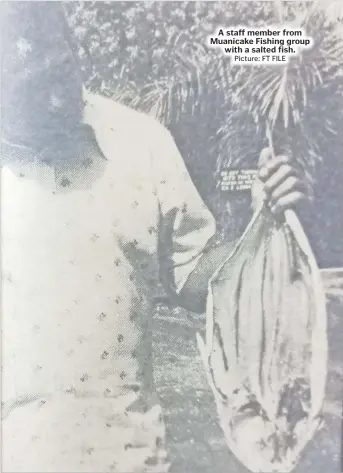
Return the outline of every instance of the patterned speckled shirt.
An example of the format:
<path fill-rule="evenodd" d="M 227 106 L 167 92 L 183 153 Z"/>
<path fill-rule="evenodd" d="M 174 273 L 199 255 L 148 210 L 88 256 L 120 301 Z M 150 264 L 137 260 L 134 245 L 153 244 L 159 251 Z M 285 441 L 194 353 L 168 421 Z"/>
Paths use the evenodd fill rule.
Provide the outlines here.
<path fill-rule="evenodd" d="M 153 295 L 161 280 L 176 292 L 181 289 L 215 230 L 214 220 L 199 196 L 169 132 L 151 118 L 101 97 L 88 95 L 84 121 L 93 127 L 103 158 L 54 167 L 35 161 L 19 167 L 7 165 L 4 160 L 1 183 L 2 269 L 3 375 L 2 380 L 3 420 L 3 472 L 46 472 L 165 471 L 168 467 L 164 447 L 164 426 L 153 383 L 151 351 L 151 323 Z"/>

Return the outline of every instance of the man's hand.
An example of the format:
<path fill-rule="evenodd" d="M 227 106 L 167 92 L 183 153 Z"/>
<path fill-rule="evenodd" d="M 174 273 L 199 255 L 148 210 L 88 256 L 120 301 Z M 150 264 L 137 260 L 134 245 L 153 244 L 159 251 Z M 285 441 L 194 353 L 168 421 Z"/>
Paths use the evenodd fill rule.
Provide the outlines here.
<path fill-rule="evenodd" d="M 275 216 L 279 215 L 286 210 L 294 207 L 307 198 L 309 194 L 309 190 L 305 180 L 300 173 L 287 157 L 283 156 L 279 156 L 273 157 L 270 149 L 264 149 L 261 153 L 260 157 L 258 178 L 255 180 L 252 189 L 253 206 L 256 210 L 264 199 Z M 208 249 L 203 255 L 194 271 L 192 272 L 179 295 L 179 301 L 180 305 L 194 312 L 204 312 L 206 305 L 208 282 L 218 267 L 230 254 L 234 248 L 235 242 L 224 242 L 220 245 Z"/>
<path fill-rule="evenodd" d="M 274 214 L 279 215 L 283 213 L 287 209 L 296 207 L 302 201 L 309 197 L 309 190 L 304 178 L 301 174 L 286 156 L 277 156 L 273 157 L 269 148 L 265 148 L 261 153 L 259 162 L 260 166 L 257 180 L 252 189 L 253 200 L 253 204 L 255 208 L 262 198 L 265 199 L 270 209 Z"/>

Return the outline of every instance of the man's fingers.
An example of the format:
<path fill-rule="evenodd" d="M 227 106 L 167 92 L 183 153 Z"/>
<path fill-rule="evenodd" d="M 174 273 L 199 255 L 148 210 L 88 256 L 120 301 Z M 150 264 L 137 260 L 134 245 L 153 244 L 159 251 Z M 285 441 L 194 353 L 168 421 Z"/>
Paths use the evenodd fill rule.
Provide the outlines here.
<path fill-rule="evenodd" d="M 268 178 L 274 174 L 281 166 L 286 166 L 293 167 L 291 166 L 290 165 L 290 160 L 288 157 L 284 156 L 277 156 L 277 157 L 267 160 L 263 163 L 260 169 L 259 174 L 260 179 L 265 182 Z M 267 151 L 266 150 L 265 155 L 267 155 Z"/>
<path fill-rule="evenodd" d="M 272 191 L 269 198 L 271 203 L 271 205 L 276 204 L 278 200 L 290 193 L 297 191 L 301 192 L 306 195 L 307 189 L 305 183 L 294 175 L 290 175 L 279 185 Z"/>
<path fill-rule="evenodd" d="M 273 156 L 272 151 L 270 148 L 265 148 L 261 151 L 258 164 L 261 169 L 272 157 Z"/>
<path fill-rule="evenodd" d="M 293 167 L 288 164 L 282 164 L 269 178 L 264 181 L 264 189 L 267 194 L 270 194 L 282 184 L 291 177 L 294 177 L 297 181 L 299 178 L 298 171 Z"/>
<path fill-rule="evenodd" d="M 281 214 L 287 209 L 295 206 L 301 201 L 305 199 L 308 191 L 306 183 L 302 178 L 300 171 L 296 168 L 291 160 L 286 156 L 281 155 L 273 157 L 270 149 L 266 148 L 261 151 L 260 160 L 259 180 L 265 193 L 266 199 L 270 208 L 274 214 Z"/>
<path fill-rule="evenodd" d="M 290 208 L 291 208 L 295 207 L 298 203 L 304 199 L 305 199 L 305 194 L 302 192 L 298 191 L 294 191 L 294 192 L 288 194 L 282 197 L 278 200 L 276 204 L 270 206 L 271 211 L 275 214 L 279 214 Z"/>

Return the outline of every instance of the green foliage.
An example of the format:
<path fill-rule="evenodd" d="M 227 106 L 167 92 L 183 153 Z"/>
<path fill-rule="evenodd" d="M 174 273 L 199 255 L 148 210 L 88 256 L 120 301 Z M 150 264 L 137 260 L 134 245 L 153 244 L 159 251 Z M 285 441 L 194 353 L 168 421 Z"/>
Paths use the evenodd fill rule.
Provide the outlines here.
<path fill-rule="evenodd" d="M 77 39 L 78 52 L 87 86 L 137 109 L 153 115 L 171 129 L 193 177 L 205 200 L 222 224 L 224 231 L 228 231 L 228 222 L 241 213 L 241 206 L 247 206 L 247 200 L 243 198 L 231 203 L 226 202 L 216 190 L 219 172 L 225 167 L 256 167 L 261 147 L 267 145 L 266 126 L 270 126 L 276 151 L 287 152 L 306 173 L 310 183 L 317 180 L 318 165 L 327 155 L 328 146 L 333 150 L 330 159 L 338 161 L 342 140 L 340 133 L 343 118 L 342 61 L 343 55 L 342 24 L 339 20 L 340 0 L 308 2 L 284 2 L 279 0 L 271 2 L 65 2 L 67 16 Z M 284 66 L 244 67 L 230 67 L 229 60 L 217 51 L 206 47 L 206 38 L 220 25 L 237 26 L 243 23 L 248 26 L 279 24 L 305 28 L 307 34 L 313 37 L 315 45 Z M 240 231 L 243 224 L 242 219 L 233 235 Z M 318 112 L 324 103 L 326 108 Z"/>

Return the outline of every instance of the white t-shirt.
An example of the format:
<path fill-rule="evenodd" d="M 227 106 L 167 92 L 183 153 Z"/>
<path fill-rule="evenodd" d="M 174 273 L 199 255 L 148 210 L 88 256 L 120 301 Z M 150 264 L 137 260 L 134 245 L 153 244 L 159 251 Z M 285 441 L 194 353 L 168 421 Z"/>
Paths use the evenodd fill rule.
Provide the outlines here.
<path fill-rule="evenodd" d="M 3 471 L 40 471 L 51 472 L 74 471 L 161 471 L 167 464 L 162 453 L 164 446 L 164 428 L 153 385 L 151 353 L 151 322 L 153 297 L 160 280 L 164 281 L 174 291 L 179 291 L 194 268 L 215 228 L 214 219 L 200 198 L 169 132 L 151 118 L 102 97 L 87 95 L 84 121 L 92 126 L 104 157 L 94 163 L 87 161 L 76 166 L 68 164 L 57 169 L 38 161 L 18 167 L 3 165 L 1 182 L 2 284 L 3 369 L 2 386 L 5 418 L 3 424 Z"/>

